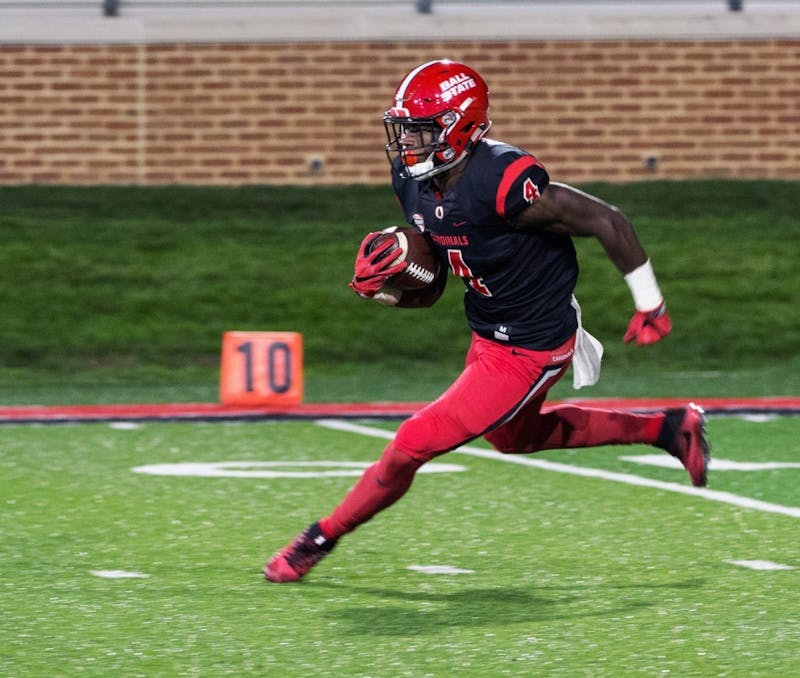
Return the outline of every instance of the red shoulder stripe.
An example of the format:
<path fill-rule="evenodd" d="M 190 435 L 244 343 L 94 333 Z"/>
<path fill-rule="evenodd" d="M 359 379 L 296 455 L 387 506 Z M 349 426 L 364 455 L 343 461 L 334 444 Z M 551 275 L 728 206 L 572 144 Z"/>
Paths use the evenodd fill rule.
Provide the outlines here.
<path fill-rule="evenodd" d="M 533 156 L 522 156 L 506 167 L 496 195 L 496 211 L 501 217 L 505 218 L 505 206 L 509 191 L 515 180 L 527 169 L 532 166 L 540 164 Z"/>

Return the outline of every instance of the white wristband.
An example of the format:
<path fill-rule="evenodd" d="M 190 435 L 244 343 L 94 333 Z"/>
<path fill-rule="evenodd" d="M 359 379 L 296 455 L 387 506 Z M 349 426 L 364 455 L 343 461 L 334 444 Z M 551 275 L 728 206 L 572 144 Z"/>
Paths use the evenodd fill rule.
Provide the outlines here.
<path fill-rule="evenodd" d="M 630 289 L 637 311 L 650 311 L 655 309 L 663 302 L 663 298 L 654 274 L 653 268 L 649 258 L 646 262 L 624 276 L 624 279 Z"/>

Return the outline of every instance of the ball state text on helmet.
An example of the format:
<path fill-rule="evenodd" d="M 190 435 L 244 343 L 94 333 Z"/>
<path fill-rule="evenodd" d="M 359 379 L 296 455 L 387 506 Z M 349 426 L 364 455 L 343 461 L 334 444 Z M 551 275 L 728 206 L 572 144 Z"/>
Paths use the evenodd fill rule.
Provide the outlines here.
<path fill-rule="evenodd" d="M 463 73 L 451 77 L 438 84 L 442 93 L 442 100 L 447 102 L 457 95 L 473 88 L 477 87 L 477 83 L 475 82 L 474 78 Z"/>

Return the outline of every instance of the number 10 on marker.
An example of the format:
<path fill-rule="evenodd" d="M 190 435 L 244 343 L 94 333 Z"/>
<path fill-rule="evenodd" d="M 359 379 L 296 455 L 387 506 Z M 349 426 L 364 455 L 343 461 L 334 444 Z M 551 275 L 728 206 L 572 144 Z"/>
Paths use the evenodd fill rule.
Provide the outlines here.
<path fill-rule="evenodd" d="M 301 403 L 303 392 L 302 355 L 302 334 L 289 332 L 262 332 L 230 331 L 224 333 L 223 338 L 220 381 L 220 398 L 223 404 L 238 405 L 295 405 Z"/>

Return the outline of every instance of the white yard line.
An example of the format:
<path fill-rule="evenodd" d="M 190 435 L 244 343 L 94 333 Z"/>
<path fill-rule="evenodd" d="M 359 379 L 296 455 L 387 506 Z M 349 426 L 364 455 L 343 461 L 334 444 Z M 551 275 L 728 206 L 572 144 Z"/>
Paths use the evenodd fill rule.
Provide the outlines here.
<path fill-rule="evenodd" d="M 800 507 L 791 507 L 762 501 L 725 492 L 656 480 L 625 473 L 619 473 L 549 461 L 525 455 L 500 454 L 494 451 L 468 446 L 462 446 L 452 452 L 497 461 L 522 465 L 550 471 L 623 483 L 684 494 L 748 509 L 800 518 Z M 379 438 L 390 439 L 394 438 L 394 432 L 341 420 L 331 419 L 316 420 L 318 426 Z"/>
<path fill-rule="evenodd" d="M 148 578 L 149 574 L 122 570 L 90 570 L 91 574 L 100 578 L 113 579 L 136 578 Z"/>
<path fill-rule="evenodd" d="M 764 560 L 725 560 L 724 562 L 749 569 L 766 571 L 787 570 L 791 570 L 796 569 L 792 566 Z"/>

